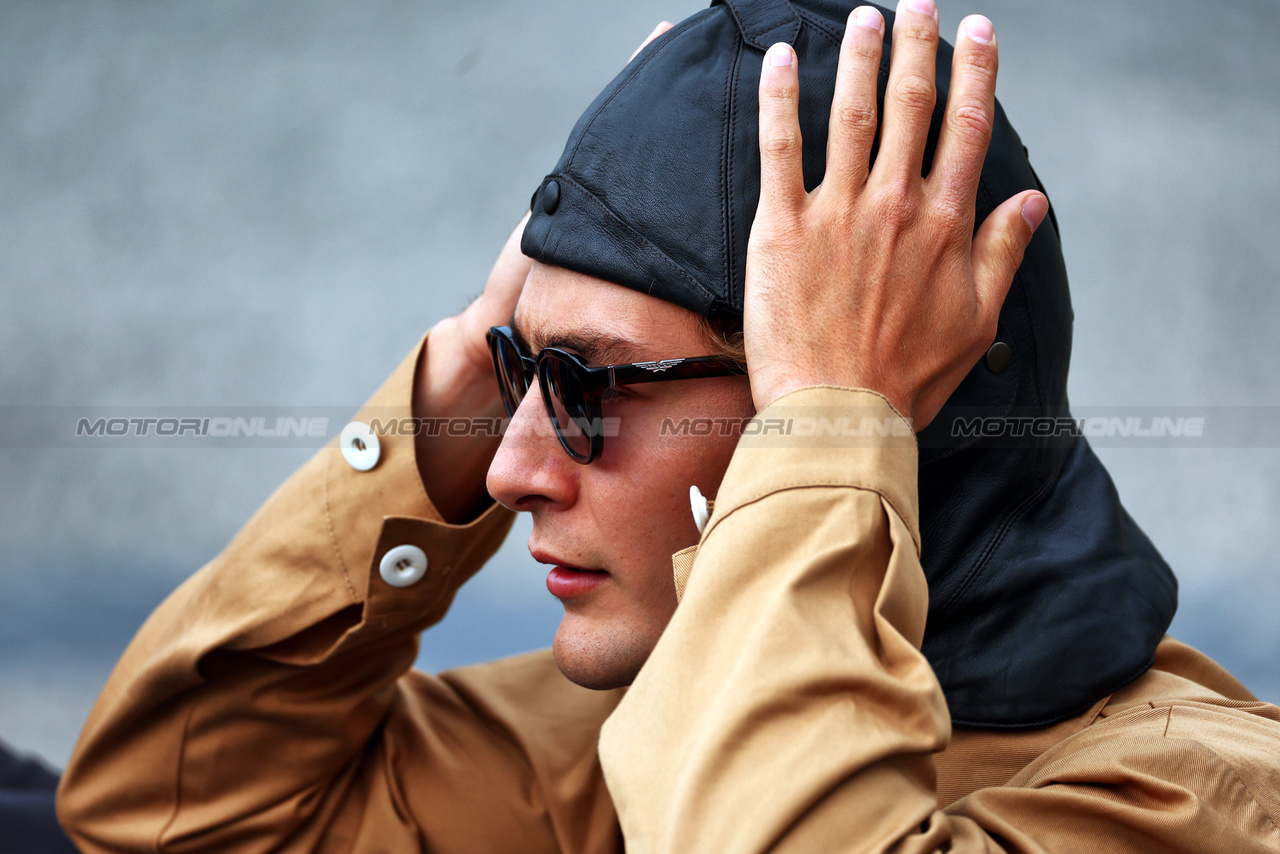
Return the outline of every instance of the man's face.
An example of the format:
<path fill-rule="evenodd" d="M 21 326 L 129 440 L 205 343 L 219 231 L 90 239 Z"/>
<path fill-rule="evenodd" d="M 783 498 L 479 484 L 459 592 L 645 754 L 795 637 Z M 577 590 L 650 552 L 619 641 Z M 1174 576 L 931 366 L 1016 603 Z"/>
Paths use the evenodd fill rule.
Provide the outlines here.
<path fill-rule="evenodd" d="M 602 689 L 631 684 L 677 607 L 670 556 L 699 539 L 689 507 L 689 485 L 697 485 L 707 496 L 715 495 L 736 443 L 735 431 L 714 429 L 711 436 L 663 435 L 662 422 L 693 418 L 721 419 L 716 425 L 747 419 L 754 413 L 746 377 L 726 377 L 643 384 L 619 388 L 604 400 L 604 416 L 618 418 L 618 433 L 605 438 L 603 455 L 587 467 L 572 461 L 555 438 L 536 382 L 518 408 L 488 473 L 489 492 L 508 509 L 531 512 L 534 525 L 529 547 L 536 560 L 556 568 L 549 586 L 561 599 L 566 612 L 553 641 L 556 663 L 568 678 L 583 686 Z M 675 305 L 593 277 L 535 262 L 517 307 L 514 327 L 533 355 L 544 347 L 557 346 L 605 364 L 707 355 L 711 349 L 694 314 Z"/>

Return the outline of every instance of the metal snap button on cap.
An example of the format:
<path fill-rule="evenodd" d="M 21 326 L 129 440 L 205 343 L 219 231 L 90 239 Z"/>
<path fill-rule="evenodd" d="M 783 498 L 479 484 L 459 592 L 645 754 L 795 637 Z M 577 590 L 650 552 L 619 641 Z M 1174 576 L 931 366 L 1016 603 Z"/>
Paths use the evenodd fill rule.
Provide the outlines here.
<path fill-rule="evenodd" d="M 1001 373 L 1009 367 L 1012 361 L 1013 355 L 1011 347 L 1006 343 L 997 341 L 993 344 L 986 353 L 985 360 L 987 366 L 993 373 Z"/>
<path fill-rule="evenodd" d="M 560 188 L 557 182 L 553 180 L 548 183 L 543 192 L 542 201 L 544 212 L 549 215 L 553 214 L 557 208 L 560 200 Z"/>
<path fill-rule="evenodd" d="M 421 548 L 411 545 L 402 545 L 391 549 L 384 554 L 379 566 L 379 574 L 387 584 L 400 588 L 411 586 L 423 578 L 426 572 L 428 564 L 427 556 Z"/>
<path fill-rule="evenodd" d="M 339 442 L 343 456 L 350 466 L 359 471 L 369 471 L 377 465 L 380 457 L 380 443 L 378 438 L 368 425 L 362 422 L 354 421 L 345 426 L 341 433 Z"/>

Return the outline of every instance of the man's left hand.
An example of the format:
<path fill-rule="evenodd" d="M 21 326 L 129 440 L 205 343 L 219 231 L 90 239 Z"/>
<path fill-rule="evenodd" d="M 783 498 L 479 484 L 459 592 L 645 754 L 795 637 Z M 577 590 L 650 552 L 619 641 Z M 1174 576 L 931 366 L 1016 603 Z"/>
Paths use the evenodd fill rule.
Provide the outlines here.
<path fill-rule="evenodd" d="M 842 47 L 830 121 L 825 178 L 811 193 L 804 189 L 797 104 L 800 97 L 795 52 L 787 44 L 775 44 L 765 55 L 760 84 L 761 195 L 748 250 L 744 313 L 745 345 L 753 396 L 758 410 L 798 387 L 824 384 L 867 388 L 880 392 L 919 430 L 928 424 L 993 340 L 1000 308 L 1032 233 L 1048 211 L 1048 199 L 1031 190 L 1008 199 L 973 233 L 977 187 L 993 124 L 997 50 L 991 22 L 977 14 L 961 21 L 954 54 L 952 80 L 942 129 L 931 172 L 922 179 L 922 162 L 936 99 L 937 12 L 932 0 L 902 0 L 895 17 L 892 56 L 878 156 L 869 168 L 877 127 L 877 83 L 885 20 L 874 7 L 859 7 L 850 15 Z"/>

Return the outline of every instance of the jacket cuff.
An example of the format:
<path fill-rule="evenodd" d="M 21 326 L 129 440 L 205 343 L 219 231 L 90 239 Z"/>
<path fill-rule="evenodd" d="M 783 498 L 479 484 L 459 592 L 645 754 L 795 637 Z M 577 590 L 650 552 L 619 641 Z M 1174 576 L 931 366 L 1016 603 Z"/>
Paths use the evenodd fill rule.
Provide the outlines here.
<path fill-rule="evenodd" d="M 907 524 L 918 557 L 920 553 L 917 440 L 910 424 L 879 392 L 832 386 L 812 386 L 783 395 L 759 413 L 746 425 L 716 497 L 714 510 L 703 534 L 703 540 L 732 511 L 781 490 L 817 486 L 855 487 L 877 492 Z"/>
<path fill-rule="evenodd" d="M 459 587 L 499 548 L 515 515 L 496 503 L 467 525 L 444 523 L 422 485 L 416 455 L 431 453 L 431 438 L 413 435 L 412 400 L 415 376 L 425 337 L 351 421 L 365 427 L 358 455 L 350 435 L 333 440 L 252 519 L 219 561 L 259 567 L 251 577 L 243 577 L 243 596 L 255 601 L 251 609 L 260 614 L 232 646 L 255 650 L 275 660 L 307 665 L 360 641 L 402 630 L 418 631 L 442 619 Z M 332 622 L 328 618 L 354 607 L 361 615 Z"/>

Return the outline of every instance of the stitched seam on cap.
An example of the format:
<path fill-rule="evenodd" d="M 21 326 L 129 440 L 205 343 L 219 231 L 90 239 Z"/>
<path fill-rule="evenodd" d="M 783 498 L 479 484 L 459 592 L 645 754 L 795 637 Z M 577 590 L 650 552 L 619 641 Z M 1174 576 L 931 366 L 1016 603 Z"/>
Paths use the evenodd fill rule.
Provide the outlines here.
<path fill-rule="evenodd" d="M 744 25 L 743 30 L 743 34 L 747 36 L 753 37 L 778 30 L 794 24 L 798 23 L 797 17 L 794 11 L 787 13 L 785 18 L 777 23 L 761 23 L 761 28 L 757 30 L 747 30 Z"/>
<path fill-rule="evenodd" d="M 747 30 L 745 23 L 741 23 L 741 18 L 738 18 L 744 37 L 754 38 L 760 35 L 784 28 L 790 25 L 798 25 L 799 22 L 795 8 L 789 3 L 785 3 L 787 10 L 784 18 L 780 22 L 770 24 L 762 23 L 760 30 Z M 736 9 L 733 10 L 737 18 Z"/>
<path fill-rule="evenodd" d="M 724 267 L 726 287 L 726 297 L 732 306 L 735 300 L 734 231 L 735 227 L 733 205 L 733 159 L 729 153 L 735 135 L 736 115 L 734 108 L 736 104 L 736 86 L 742 51 L 742 42 L 736 41 L 732 58 L 729 63 L 725 94 L 725 109 L 726 121 L 721 143 L 720 155 L 722 167 L 722 216 Z"/>
<path fill-rule="evenodd" d="M 567 171 L 572 165 L 578 151 L 590 128 L 601 113 L 622 90 L 633 80 L 637 73 L 673 41 L 676 35 L 708 19 L 707 15 L 696 20 L 691 18 L 662 35 L 670 38 L 634 66 L 626 78 L 617 85 L 614 90 L 596 110 L 584 126 L 573 149 L 565 163 L 562 171 Z"/>
<path fill-rule="evenodd" d="M 610 209 L 606 204 L 587 188 L 579 182 L 569 176 L 557 176 L 557 180 L 563 181 L 581 190 L 586 197 L 600 207 L 606 214 L 610 218 L 659 256 L 664 262 L 675 270 L 680 276 L 710 299 L 714 301 L 714 295 L 661 249 L 646 238 Z"/>
<path fill-rule="evenodd" d="M 744 36 L 748 37 L 754 40 L 761 36 L 790 27 L 797 26 L 798 22 L 793 16 L 791 20 L 784 21 L 760 30 L 748 32 L 744 31 Z"/>
<path fill-rule="evenodd" d="M 795 11 L 803 23 L 806 23 L 821 33 L 827 36 L 830 41 L 838 48 L 841 43 L 841 36 L 833 29 L 829 28 L 827 24 L 819 19 L 806 13 L 802 8 Z"/>
<path fill-rule="evenodd" d="M 736 8 L 726 0 L 723 4 L 724 6 L 729 12 L 739 30 L 743 35 L 744 39 L 746 36 L 746 28 L 741 19 Z"/>

